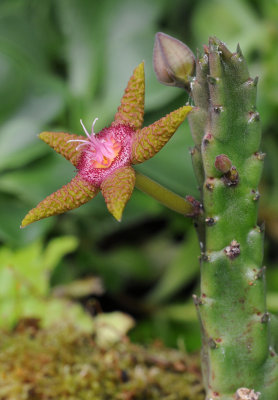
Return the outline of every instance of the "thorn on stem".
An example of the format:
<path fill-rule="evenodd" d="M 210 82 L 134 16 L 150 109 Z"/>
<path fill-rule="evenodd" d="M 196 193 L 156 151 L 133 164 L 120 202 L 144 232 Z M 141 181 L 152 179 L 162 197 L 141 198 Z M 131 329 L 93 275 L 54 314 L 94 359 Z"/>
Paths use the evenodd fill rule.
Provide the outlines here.
<path fill-rule="evenodd" d="M 224 111 L 224 107 L 220 105 L 217 105 L 213 107 L 213 111 L 217 114 L 219 114 Z"/>
<path fill-rule="evenodd" d="M 201 253 L 200 258 L 199 256 L 200 261 L 206 261 L 204 262 L 209 261 L 210 261 L 210 258 L 206 253 L 202 252 Z"/>
<path fill-rule="evenodd" d="M 216 342 L 215 342 L 213 338 L 209 338 L 208 340 L 208 344 L 211 349 L 216 349 L 218 347 Z"/>
<path fill-rule="evenodd" d="M 214 182 L 213 184 L 214 179 L 212 178 L 208 178 L 208 180 L 206 182 L 205 186 L 207 190 L 212 191 L 214 190 Z"/>
<path fill-rule="evenodd" d="M 257 273 L 255 279 L 257 280 L 263 277 L 264 277 L 266 269 L 266 266 L 263 266 Z"/>
<path fill-rule="evenodd" d="M 253 82 L 254 86 L 257 86 L 259 78 L 257 75 L 256 77 L 255 77 Z"/>
<path fill-rule="evenodd" d="M 232 260 L 238 256 L 239 256 L 240 252 L 240 244 L 235 240 L 233 240 L 230 244 L 230 245 L 225 248 L 224 251 L 227 257 Z"/>
<path fill-rule="evenodd" d="M 223 176 L 223 180 L 225 184 L 225 185 L 230 186 L 236 186 L 239 182 L 239 175 L 236 169 L 236 167 L 232 166 L 229 171 L 225 174 Z"/>
<path fill-rule="evenodd" d="M 217 156 L 216 156 L 214 165 L 217 170 L 223 174 L 222 178 L 226 186 L 234 186 L 238 184 L 239 180 L 239 175 L 237 170 L 235 166 L 233 166 L 231 161 L 227 155 L 225 154 L 221 154 Z"/>
<path fill-rule="evenodd" d="M 258 201 L 260 197 L 260 194 L 258 190 L 254 190 L 254 189 L 250 192 L 252 192 L 253 195 L 254 193 L 253 199 L 254 201 Z"/>
<path fill-rule="evenodd" d="M 233 53 L 229 51 L 224 42 L 221 41 L 219 44 L 219 49 L 222 53 L 224 58 L 227 60 L 231 58 L 233 54 Z"/>
<path fill-rule="evenodd" d="M 271 347 L 270 346 L 269 351 L 271 357 L 275 357 L 276 353 L 275 350 L 271 349 L 273 348 Z"/>
<path fill-rule="evenodd" d="M 268 323 L 270 319 L 270 315 L 267 311 L 266 314 L 265 312 L 261 318 L 261 323 Z"/>
<path fill-rule="evenodd" d="M 204 43 L 203 48 L 205 54 L 209 54 L 209 47 L 205 44 Z"/>
<path fill-rule="evenodd" d="M 239 43 L 237 45 L 236 52 L 239 57 L 243 57 L 243 54 L 241 49 Z"/>
<path fill-rule="evenodd" d="M 259 400 L 259 398 L 261 394 L 260 392 L 256 392 L 252 389 L 244 388 L 239 388 L 236 392 L 236 400 Z"/>
<path fill-rule="evenodd" d="M 195 217 L 199 215 L 203 212 L 203 205 L 197 200 L 192 196 L 188 195 L 187 197 L 186 195 L 186 201 L 190 203 L 193 207 L 193 211 L 189 214 L 186 216 Z"/>
<path fill-rule="evenodd" d="M 266 155 L 266 153 L 261 152 L 257 152 L 254 154 L 256 158 L 260 161 L 263 161 Z"/>
<path fill-rule="evenodd" d="M 221 79 L 212 76 L 210 75 L 207 76 L 208 83 L 212 85 L 216 85 L 219 81 Z"/>
<path fill-rule="evenodd" d="M 203 145 L 206 146 L 212 141 L 213 137 L 214 136 L 210 133 L 208 133 L 204 136 L 203 141 Z"/>
<path fill-rule="evenodd" d="M 207 226 L 213 226 L 215 223 L 215 219 L 211 217 L 207 217 L 205 220 Z"/>
<path fill-rule="evenodd" d="M 265 222 L 264 221 L 259 225 L 258 229 L 259 227 L 259 232 L 262 233 L 266 232 L 265 231 Z"/>
<path fill-rule="evenodd" d="M 260 121 L 260 114 L 257 112 L 251 111 L 247 114 L 249 114 L 248 124 L 249 122 L 249 124 L 255 121 L 257 122 Z"/>
<path fill-rule="evenodd" d="M 194 306 L 198 306 L 203 304 L 203 302 L 197 295 L 193 294 L 192 296 L 194 304 L 196 305 Z"/>

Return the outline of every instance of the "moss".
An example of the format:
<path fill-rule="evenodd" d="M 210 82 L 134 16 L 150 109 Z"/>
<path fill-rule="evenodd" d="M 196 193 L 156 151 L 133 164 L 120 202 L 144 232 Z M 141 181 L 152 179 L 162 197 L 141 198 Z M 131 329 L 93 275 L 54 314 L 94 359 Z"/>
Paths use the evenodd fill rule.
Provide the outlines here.
<path fill-rule="evenodd" d="M 100 347 L 90 335 L 81 334 L 77 329 L 72 326 L 54 327 L 50 330 L 42 330 L 33 325 L 15 330 L 12 334 L 2 332 L 0 338 L 0 400 L 7 400 L 77 400 L 103 400 L 107 399 L 126 400 L 153 400 L 157 399 L 174 400 L 204 400 L 204 394 L 200 379 L 199 363 L 197 358 L 176 350 L 166 349 L 159 343 L 147 348 L 130 343 L 128 338 L 124 337 L 121 342 L 107 348 Z"/>

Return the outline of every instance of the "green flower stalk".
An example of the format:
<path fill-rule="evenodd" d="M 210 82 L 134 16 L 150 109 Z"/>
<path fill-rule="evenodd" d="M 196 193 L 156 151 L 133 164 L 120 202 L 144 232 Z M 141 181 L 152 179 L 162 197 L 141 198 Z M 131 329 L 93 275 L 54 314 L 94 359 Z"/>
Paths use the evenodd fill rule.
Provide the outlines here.
<path fill-rule="evenodd" d="M 204 54 L 196 59 L 196 76 L 191 78 L 191 97 L 196 105 L 188 117 L 195 146 L 191 153 L 196 176 L 201 189 L 204 214 L 198 221 L 203 227 L 204 234 L 200 235 L 201 245 L 201 275 L 200 296 L 194 296 L 202 331 L 202 364 L 207 400 L 278 400 L 278 357 L 272 345 L 271 330 L 272 317 L 266 310 L 265 269 L 262 265 L 263 257 L 263 228 L 257 225 L 258 201 L 259 197 L 258 186 L 263 166 L 264 154 L 260 152 L 261 132 L 260 118 L 256 108 L 256 93 L 258 80 L 250 78 L 246 62 L 239 47 L 235 53 L 230 52 L 222 42 L 215 38 L 210 38 L 209 45 L 204 47 Z"/>
<path fill-rule="evenodd" d="M 60 132 L 44 132 L 39 135 L 40 138 L 68 160 L 77 168 L 77 175 L 66 185 L 42 201 L 25 216 L 20 227 L 25 227 L 31 223 L 47 217 L 63 213 L 78 207 L 92 199 L 101 191 L 109 211 L 120 222 L 124 208 L 132 193 L 136 182 L 136 173 L 131 165 L 141 163 L 153 157 L 170 139 L 192 108 L 188 106 L 181 107 L 147 127 L 142 128 L 144 112 L 144 98 L 145 90 L 144 65 L 142 62 L 135 70 L 129 81 L 120 105 L 111 126 L 95 135 L 94 128 L 97 118 L 93 122 L 91 135 L 88 133 L 81 119 L 81 124 L 87 137 Z M 150 190 L 147 178 L 143 181 L 141 174 L 139 180 L 141 190 L 146 191 L 170 208 L 185 215 L 195 215 L 195 203 L 179 197 L 165 188 L 162 195 L 157 196 L 158 190 Z"/>

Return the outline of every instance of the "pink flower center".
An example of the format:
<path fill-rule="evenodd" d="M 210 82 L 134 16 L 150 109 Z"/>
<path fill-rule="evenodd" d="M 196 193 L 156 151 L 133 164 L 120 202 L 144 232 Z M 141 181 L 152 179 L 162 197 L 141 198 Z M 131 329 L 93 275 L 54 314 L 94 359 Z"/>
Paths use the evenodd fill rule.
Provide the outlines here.
<path fill-rule="evenodd" d="M 98 118 L 95 119 L 92 125 L 92 131 L 91 136 L 87 131 L 81 119 L 80 122 L 86 135 L 88 138 L 88 140 L 76 139 L 78 140 L 69 140 L 69 142 L 80 142 L 76 149 L 77 150 L 82 146 L 86 145 L 89 146 L 86 150 L 91 152 L 91 163 L 92 167 L 97 168 L 106 168 L 110 167 L 112 163 L 119 153 L 121 149 L 121 144 L 115 140 L 113 135 L 114 134 L 110 133 L 104 137 L 98 138 L 94 131 L 94 126 Z"/>
<path fill-rule="evenodd" d="M 96 137 L 91 137 L 90 150 L 92 153 L 92 158 L 91 162 L 93 167 L 98 168 L 109 168 L 112 163 L 119 153 L 121 149 L 121 144 L 116 141 L 115 140 L 112 134 L 104 138 L 100 139 Z"/>
<path fill-rule="evenodd" d="M 80 175 L 83 179 L 97 187 L 99 187 L 105 178 L 106 178 L 117 169 L 126 166 L 131 165 L 131 150 L 132 138 L 135 132 L 133 128 L 128 125 L 118 124 L 102 129 L 96 136 L 94 135 L 88 136 L 84 128 L 85 132 L 88 137 L 88 140 L 81 140 L 77 139 L 80 143 L 77 148 L 86 145 L 83 152 L 81 152 L 77 167 Z"/>

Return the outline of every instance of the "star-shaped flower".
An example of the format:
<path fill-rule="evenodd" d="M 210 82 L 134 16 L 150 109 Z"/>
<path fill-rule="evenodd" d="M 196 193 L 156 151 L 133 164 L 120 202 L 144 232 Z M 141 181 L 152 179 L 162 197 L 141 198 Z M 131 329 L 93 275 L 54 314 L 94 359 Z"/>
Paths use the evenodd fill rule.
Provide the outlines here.
<path fill-rule="evenodd" d="M 131 165 L 141 163 L 153 157 L 169 140 L 192 108 L 188 106 L 179 108 L 147 127 L 141 128 L 143 123 L 145 83 L 144 78 L 144 66 L 142 62 L 135 70 L 129 81 L 120 105 L 111 126 L 102 130 L 97 134 L 93 133 L 97 118 L 94 121 L 90 135 L 81 121 L 82 126 L 87 137 L 61 132 L 44 132 L 39 135 L 40 138 L 68 160 L 77 168 L 77 175 L 66 185 L 40 202 L 36 207 L 29 212 L 23 220 L 21 227 L 24 227 L 31 223 L 50 216 L 57 215 L 76 208 L 86 203 L 97 195 L 100 189 L 110 212 L 120 222 L 123 210 L 132 193 L 135 183 L 135 172 Z"/>

